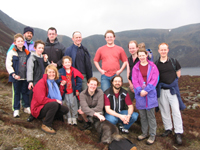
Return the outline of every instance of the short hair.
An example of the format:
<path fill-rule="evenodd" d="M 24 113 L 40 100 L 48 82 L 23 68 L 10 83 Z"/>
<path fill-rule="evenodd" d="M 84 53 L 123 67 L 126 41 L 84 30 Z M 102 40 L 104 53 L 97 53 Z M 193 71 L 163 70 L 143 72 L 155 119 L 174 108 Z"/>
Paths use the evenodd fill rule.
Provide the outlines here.
<path fill-rule="evenodd" d="M 120 77 L 123 84 L 123 78 L 119 75 L 114 76 L 111 80 L 111 86 L 112 84 L 112 83 L 116 77 Z"/>
<path fill-rule="evenodd" d="M 137 56 L 139 53 L 140 52 L 144 52 L 147 56 L 148 54 L 148 53 L 145 48 L 141 48 L 137 51 Z"/>
<path fill-rule="evenodd" d="M 36 42 L 35 40 L 34 47 L 35 49 L 39 43 L 40 44 L 41 44 L 45 46 L 45 43 L 41 40 L 37 40 Z"/>
<path fill-rule="evenodd" d="M 69 59 L 69 60 L 72 64 L 72 58 L 69 56 L 63 56 L 62 61 L 63 64 L 65 59 Z"/>
<path fill-rule="evenodd" d="M 93 80 L 97 82 L 97 86 L 98 86 L 100 82 L 98 80 L 96 77 L 92 77 L 88 79 L 87 83 L 90 83 L 91 80 Z"/>
<path fill-rule="evenodd" d="M 145 45 L 145 43 L 143 42 L 141 43 L 139 43 L 138 46 L 140 48 L 146 48 Z"/>
<path fill-rule="evenodd" d="M 73 38 L 75 33 L 80 33 L 81 35 L 81 32 L 79 31 L 74 31 L 76 32 L 73 32 L 72 36 Z"/>
<path fill-rule="evenodd" d="M 112 33 L 115 38 L 115 34 L 113 30 L 107 30 L 104 36 L 106 39 L 106 34 L 108 33 Z"/>
<path fill-rule="evenodd" d="M 57 32 L 56 28 L 52 27 L 50 27 L 47 32 L 50 30 L 55 30 L 56 35 L 57 33 Z"/>
<path fill-rule="evenodd" d="M 14 35 L 14 42 L 16 42 L 16 39 L 20 37 L 21 38 L 24 40 L 24 38 L 22 34 L 20 33 L 18 33 Z"/>
<path fill-rule="evenodd" d="M 163 42 L 164 43 L 160 43 L 158 46 L 158 48 L 162 45 L 166 45 L 169 49 L 169 45 L 167 43 Z"/>
<path fill-rule="evenodd" d="M 138 47 L 138 44 L 136 40 L 131 40 L 128 45 L 128 49 L 129 48 L 129 44 L 134 43 L 135 43 L 136 47 Z"/>
<path fill-rule="evenodd" d="M 54 80 L 60 79 L 59 78 L 59 74 L 57 68 L 52 64 L 48 65 L 45 69 L 45 74 L 47 74 L 47 71 L 50 69 L 54 70 L 56 75 L 55 74 L 55 79 Z"/>

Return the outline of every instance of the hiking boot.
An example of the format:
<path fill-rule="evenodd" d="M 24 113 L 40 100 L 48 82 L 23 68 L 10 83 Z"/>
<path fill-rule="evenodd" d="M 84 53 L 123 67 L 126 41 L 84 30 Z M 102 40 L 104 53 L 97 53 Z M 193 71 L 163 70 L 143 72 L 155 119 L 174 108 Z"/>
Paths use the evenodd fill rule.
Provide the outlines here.
<path fill-rule="evenodd" d="M 176 133 L 178 134 L 175 134 L 176 141 L 178 145 L 181 145 L 182 143 L 182 138 L 180 133 Z"/>
<path fill-rule="evenodd" d="M 149 145 L 152 145 L 154 143 L 155 139 L 155 135 L 150 135 L 150 136 L 147 141 L 148 146 Z"/>
<path fill-rule="evenodd" d="M 142 134 L 138 136 L 137 139 L 139 141 L 141 141 L 147 138 L 147 135 L 146 134 Z"/>
<path fill-rule="evenodd" d="M 28 108 L 24 108 L 24 112 L 28 114 L 32 114 L 31 113 L 30 107 L 26 107 Z"/>
<path fill-rule="evenodd" d="M 72 125 L 72 118 L 68 118 L 68 124 L 71 125 Z"/>
<path fill-rule="evenodd" d="M 77 126 L 77 122 L 76 118 L 72 118 L 72 124 L 75 126 Z"/>
<path fill-rule="evenodd" d="M 165 137 L 169 135 L 170 134 L 172 134 L 172 131 L 170 130 L 164 130 L 166 131 L 162 134 L 160 135 L 163 137 Z"/>
<path fill-rule="evenodd" d="M 32 122 L 35 118 L 30 114 L 31 115 L 27 118 L 27 122 Z"/>
<path fill-rule="evenodd" d="M 54 129 L 43 124 L 42 125 L 41 129 L 45 132 L 49 134 L 56 134 L 56 131 Z"/>
<path fill-rule="evenodd" d="M 85 122 L 84 125 L 79 129 L 82 131 L 87 129 L 91 129 L 92 127 L 91 122 Z"/>
<path fill-rule="evenodd" d="M 13 115 L 14 118 L 18 118 L 20 115 L 19 114 L 19 110 L 14 110 Z"/>

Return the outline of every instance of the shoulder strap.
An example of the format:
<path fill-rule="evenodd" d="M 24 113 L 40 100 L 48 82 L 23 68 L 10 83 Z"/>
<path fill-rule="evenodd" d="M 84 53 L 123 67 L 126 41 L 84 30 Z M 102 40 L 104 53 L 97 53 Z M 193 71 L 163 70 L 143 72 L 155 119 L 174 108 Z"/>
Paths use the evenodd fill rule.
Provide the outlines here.
<path fill-rule="evenodd" d="M 175 71 L 177 71 L 176 66 L 176 59 L 174 58 L 169 58 Z"/>

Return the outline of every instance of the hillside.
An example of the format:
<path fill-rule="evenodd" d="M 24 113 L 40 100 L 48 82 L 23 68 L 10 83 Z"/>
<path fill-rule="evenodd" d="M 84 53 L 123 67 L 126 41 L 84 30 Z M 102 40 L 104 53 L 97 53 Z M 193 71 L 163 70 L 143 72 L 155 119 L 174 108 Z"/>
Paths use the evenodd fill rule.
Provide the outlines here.
<path fill-rule="evenodd" d="M 188 25 L 173 29 L 169 30 L 170 29 L 153 29 L 133 30 L 118 32 L 116 33 L 116 37 L 115 44 L 123 47 L 128 57 L 130 55 L 128 51 L 127 45 L 130 40 L 135 40 L 139 42 L 137 43 L 143 42 L 146 44 L 146 48 L 152 49 L 155 60 L 160 56 L 157 51 L 158 47 L 157 47 L 159 43 L 164 42 L 168 43 L 170 51 L 169 54 L 170 57 L 174 57 L 178 59 L 182 67 L 200 67 L 199 59 L 200 55 L 200 23 Z M 1 23 L 0 27 L 0 31 L 2 31 L 6 34 L 10 35 L 5 28 L 5 26 L 16 33 L 20 32 L 21 34 L 23 31 L 23 29 L 26 25 L 18 22 L 13 19 L 0 10 L 0 19 Z M 84 46 L 88 48 L 92 58 L 93 59 L 97 49 L 102 46 L 106 44 L 104 37 L 102 32 L 102 35 L 94 35 L 84 38 L 82 42 Z M 38 28 L 34 28 L 35 32 L 33 40 L 40 39 L 46 42 L 47 35 L 46 31 Z M 72 43 L 71 37 L 66 36 L 62 35 L 58 35 L 58 38 L 61 43 L 67 47 L 71 45 Z M 5 52 L 9 46 L 9 40 L 3 37 L 5 36 L 0 36 L 0 46 L 3 46 Z M 93 63 L 93 70 L 97 70 L 96 69 Z M 9 38 L 12 39 L 11 35 Z M 6 41 L 7 45 L 4 44 Z"/>

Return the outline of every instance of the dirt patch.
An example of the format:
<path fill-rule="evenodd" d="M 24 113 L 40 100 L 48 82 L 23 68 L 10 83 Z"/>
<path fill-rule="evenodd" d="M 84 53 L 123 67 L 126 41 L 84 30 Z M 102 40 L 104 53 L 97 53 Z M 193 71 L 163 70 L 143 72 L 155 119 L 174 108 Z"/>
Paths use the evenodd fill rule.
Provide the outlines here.
<path fill-rule="evenodd" d="M 50 135 L 45 133 L 40 129 L 42 122 L 36 119 L 30 123 L 26 121 L 28 114 L 23 113 L 22 108 L 20 111 L 20 118 L 13 118 L 13 112 L 11 108 L 11 98 L 12 100 L 11 86 L 1 82 L 0 87 L 0 150 L 9 150 L 14 148 L 23 149 L 34 149 L 65 150 L 107 150 L 109 145 L 105 145 L 99 142 L 99 136 L 94 129 L 82 131 L 79 130 L 79 127 L 83 125 L 83 123 L 78 123 L 78 126 L 70 126 L 65 123 L 66 122 L 56 121 L 53 124 L 53 128 L 57 131 L 56 135 Z M 200 76 L 182 76 L 179 81 L 181 95 L 184 102 L 188 108 L 183 111 L 182 112 L 183 123 L 184 127 L 183 142 L 182 146 L 178 146 L 175 142 L 174 134 L 168 137 L 164 138 L 158 136 L 165 131 L 164 130 L 160 112 L 156 113 L 157 129 L 157 133 L 156 142 L 150 146 L 146 145 L 146 140 L 140 142 L 136 140 L 138 135 L 141 134 L 141 128 L 139 119 L 130 129 L 130 134 L 124 136 L 136 144 L 139 150 L 161 150 L 168 149 L 172 150 L 179 149 L 188 150 L 190 149 L 195 150 L 200 149 L 200 118 L 199 120 L 200 109 L 199 107 L 200 101 L 197 96 L 200 92 Z M 195 109 L 192 109 L 195 103 Z"/>

